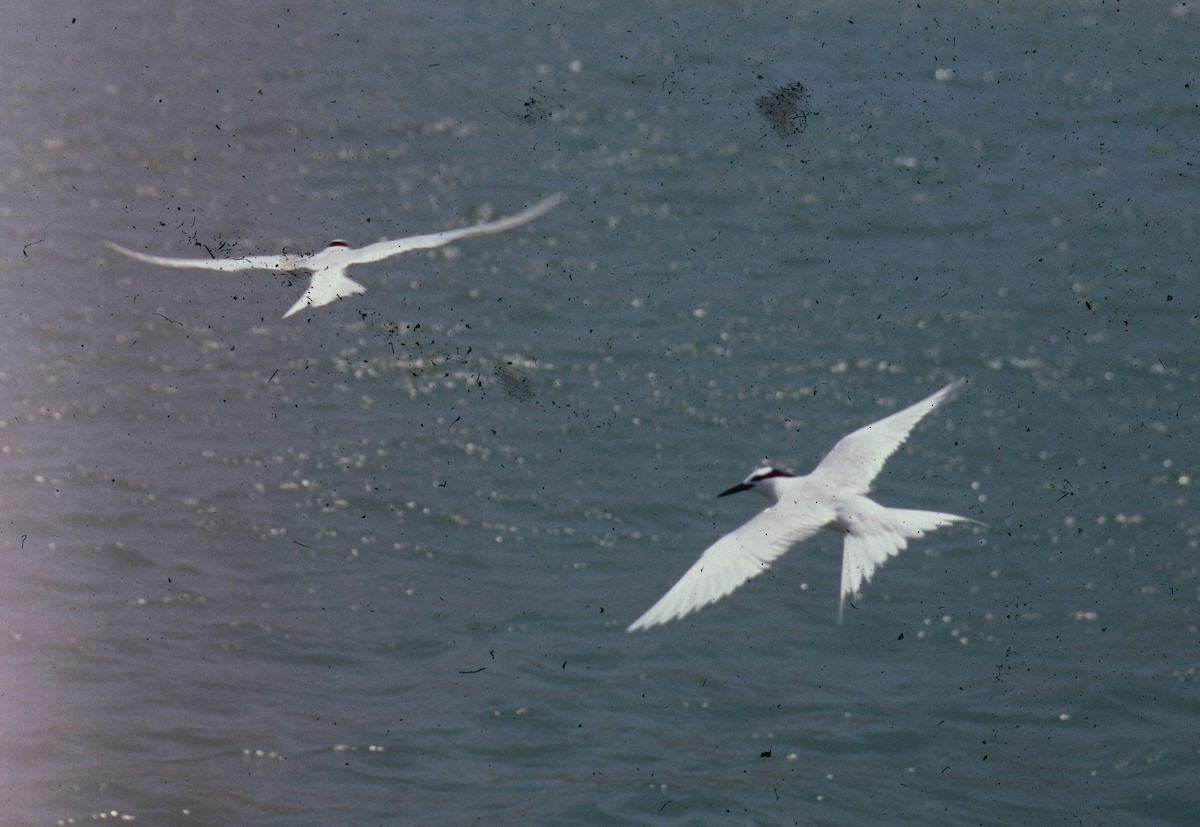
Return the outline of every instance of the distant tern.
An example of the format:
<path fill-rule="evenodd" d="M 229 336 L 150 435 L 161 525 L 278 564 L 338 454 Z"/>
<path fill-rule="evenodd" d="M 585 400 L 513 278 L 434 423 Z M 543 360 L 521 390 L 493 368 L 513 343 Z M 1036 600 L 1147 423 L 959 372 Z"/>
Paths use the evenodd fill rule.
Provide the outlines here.
<path fill-rule="evenodd" d="M 380 261 L 409 251 L 435 248 L 463 239 L 507 231 L 540 217 L 564 200 L 564 195 L 555 194 L 518 213 L 497 220 L 468 227 L 374 243 L 361 248 L 352 248 L 343 240 L 334 240 L 323 250 L 311 255 L 269 255 L 222 259 L 188 259 L 163 257 L 136 252 L 111 242 L 105 242 L 110 248 L 139 261 L 168 267 L 205 269 L 229 272 L 257 269 L 283 271 L 309 270 L 313 273 L 305 293 L 282 317 L 287 318 L 307 307 L 319 307 L 345 297 L 365 292 L 366 288 L 346 275 L 347 268 L 353 265 Z"/>
<path fill-rule="evenodd" d="M 841 579 L 840 622 L 846 598 L 853 595 L 887 559 L 907 547 L 907 540 L 955 522 L 976 522 L 953 514 L 883 507 L 866 496 L 887 459 L 903 444 L 916 424 L 948 399 L 965 383 L 960 379 L 920 402 L 843 437 L 809 475 L 797 476 L 773 467 L 757 468 L 741 483 L 721 492 L 720 497 L 743 491 L 755 491 L 773 503 L 765 510 L 712 545 L 666 594 L 626 630 L 630 632 L 673 621 L 718 600 L 766 570 L 792 546 L 826 528 L 845 534 Z"/>

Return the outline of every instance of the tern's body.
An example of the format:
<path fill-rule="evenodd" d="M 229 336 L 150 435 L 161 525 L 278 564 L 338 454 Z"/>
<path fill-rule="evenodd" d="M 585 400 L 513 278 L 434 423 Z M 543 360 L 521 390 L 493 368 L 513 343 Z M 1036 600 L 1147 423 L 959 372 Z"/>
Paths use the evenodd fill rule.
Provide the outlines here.
<path fill-rule="evenodd" d="M 846 598 L 854 594 L 887 559 L 905 548 L 909 539 L 965 518 L 945 513 L 891 508 L 879 505 L 868 497 L 872 481 L 920 420 L 950 398 L 963 383 L 960 379 L 920 402 L 842 438 L 810 474 L 798 477 L 771 467 L 757 468 L 744 482 L 723 492 L 721 496 L 752 489 L 773 503 L 747 523 L 716 541 L 660 600 L 629 627 L 629 631 L 652 627 L 684 616 L 723 597 L 765 570 L 792 546 L 826 528 L 845 534 L 838 621 Z"/>
<path fill-rule="evenodd" d="M 350 248 L 344 241 L 335 241 L 323 250 L 311 255 L 252 256 L 226 259 L 185 259 L 156 256 L 133 251 L 110 242 L 105 242 L 110 248 L 139 261 L 175 268 L 195 268 L 230 272 L 257 269 L 283 271 L 309 270 L 313 273 L 308 287 L 302 297 L 284 314 L 284 319 L 307 307 L 318 307 L 348 296 L 365 292 L 366 288 L 346 275 L 347 268 L 353 265 L 380 261 L 408 251 L 435 248 L 463 239 L 506 231 L 540 217 L 563 200 L 563 196 L 556 195 L 545 199 L 517 214 L 474 226 L 399 239 L 382 241 L 360 248 Z"/>

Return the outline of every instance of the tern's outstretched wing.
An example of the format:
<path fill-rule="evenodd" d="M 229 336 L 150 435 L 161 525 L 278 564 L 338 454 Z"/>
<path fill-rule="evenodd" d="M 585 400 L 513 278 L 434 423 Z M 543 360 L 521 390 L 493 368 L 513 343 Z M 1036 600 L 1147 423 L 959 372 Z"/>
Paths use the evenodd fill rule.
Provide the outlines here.
<path fill-rule="evenodd" d="M 795 544 L 815 534 L 836 515 L 832 508 L 815 506 L 799 514 L 795 506 L 781 503 L 767 508 L 742 526 L 714 543 L 664 596 L 628 628 L 630 632 L 662 624 L 684 616 L 724 597 L 748 580 L 766 571 L 774 561 Z"/>
<path fill-rule="evenodd" d="M 288 270 L 295 269 L 298 263 L 296 256 L 253 256 L 237 258 L 215 259 L 194 259 L 172 258 L 151 255 L 128 249 L 112 242 L 104 241 L 108 247 L 131 258 L 151 264 L 175 268 L 188 268 L 205 269 L 230 272 L 254 269 L 275 270 Z"/>
<path fill-rule="evenodd" d="M 351 251 L 347 263 L 355 264 L 379 261 L 409 251 L 439 247 L 461 239 L 507 231 L 540 217 L 564 200 L 565 196 L 556 193 L 519 213 L 493 221 L 469 227 L 393 240 L 382 241 Z"/>
<path fill-rule="evenodd" d="M 901 446 L 919 421 L 949 399 L 966 382 L 960 379 L 918 403 L 843 437 L 809 476 L 836 488 L 843 494 L 866 494 L 888 458 Z"/>

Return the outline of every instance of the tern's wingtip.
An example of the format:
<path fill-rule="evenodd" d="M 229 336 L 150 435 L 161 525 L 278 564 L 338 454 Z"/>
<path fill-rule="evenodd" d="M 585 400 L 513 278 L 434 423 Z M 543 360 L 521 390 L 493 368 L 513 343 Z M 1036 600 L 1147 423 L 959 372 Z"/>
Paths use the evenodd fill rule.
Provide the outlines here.
<path fill-rule="evenodd" d="M 635 633 L 645 631 L 655 626 L 661 625 L 667 621 L 660 619 L 649 619 L 644 615 L 629 625 L 626 629 L 626 633 Z"/>
<path fill-rule="evenodd" d="M 940 390 L 934 393 L 929 399 L 932 400 L 935 407 L 939 406 L 953 400 L 968 381 L 966 377 L 961 377 L 946 385 Z"/>
<path fill-rule="evenodd" d="M 557 206 L 567 200 L 566 195 L 561 192 L 556 192 L 542 199 L 529 208 L 530 211 L 538 213 L 536 217 L 539 217 Z"/>
<path fill-rule="evenodd" d="M 942 393 L 949 395 L 956 393 L 967 383 L 967 377 L 961 377 L 952 381 L 942 389 Z"/>
<path fill-rule="evenodd" d="M 283 314 L 282 318 L 286 319 L 294 315 L 303 309 L 309 306 L 309 302 L 303 298 L 294 304 Z"/>

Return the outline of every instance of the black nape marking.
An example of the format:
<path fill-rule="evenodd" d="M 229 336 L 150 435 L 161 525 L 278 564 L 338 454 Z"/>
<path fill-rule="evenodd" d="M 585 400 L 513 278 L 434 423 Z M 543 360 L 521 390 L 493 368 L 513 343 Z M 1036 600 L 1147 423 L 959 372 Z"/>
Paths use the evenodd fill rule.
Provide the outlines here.
<path fill-rule="evenodd" d="M 337 239 L 330 242 L 327 246 L 327 248 L 338 247 L 349 247 L 349 244 L 345 240 Z"/>
<path fill-rule="evenodd" d="M 773 467 L 768 469 L 764 473 L 756 474 L 753 478 L 754 481 L 760 481 L 770 478 L 779 477 L 790 478 L 795 476 L 795 475 Z"/>

